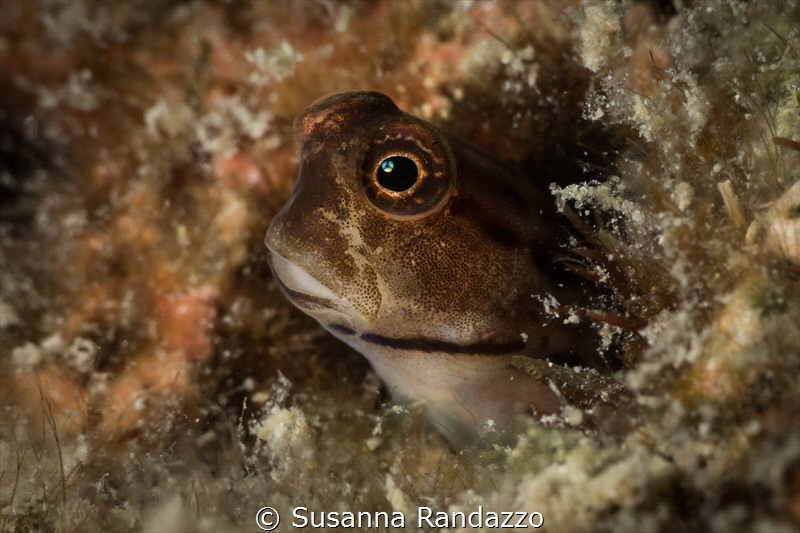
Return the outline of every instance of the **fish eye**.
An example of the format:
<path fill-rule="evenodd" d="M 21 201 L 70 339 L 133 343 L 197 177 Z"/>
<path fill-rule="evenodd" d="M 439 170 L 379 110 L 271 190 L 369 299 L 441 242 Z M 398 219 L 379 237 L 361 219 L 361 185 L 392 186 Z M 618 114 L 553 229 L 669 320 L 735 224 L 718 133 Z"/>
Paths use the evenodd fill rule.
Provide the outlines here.
<path fill-rule="evenodd" d="M 367 137 L 371 142 L 367 145 L 362 165 L 362 183 L 365 195 L 371 204 L 390 218 L 411 220 L 421 218 L 437 212 L 451 195 L 455 180 L 455 167 L 453 155 L 445 139 L 430 125 L 412 117 L 403 118 L 378 124 Z"/>
<path fill-rule="evenodd" d="M 416 162 L 411 158 L 403 156 L 390 156 L 381 161 L 376 170 L 376 179 L 379 185 L 393 192 L 403 192 L 412 188 L 417 181 L 418 177 L 418 171 Z"/>

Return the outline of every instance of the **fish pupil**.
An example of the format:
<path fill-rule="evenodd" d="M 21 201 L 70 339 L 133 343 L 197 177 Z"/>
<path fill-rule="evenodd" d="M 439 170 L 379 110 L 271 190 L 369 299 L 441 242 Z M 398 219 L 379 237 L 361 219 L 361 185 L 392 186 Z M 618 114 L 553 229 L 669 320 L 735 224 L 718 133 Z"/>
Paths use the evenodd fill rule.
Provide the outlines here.
<path fill-rule="evenodd" d="M 376 174 L 378 184 L 384 188 L 394 192 L 404 192 L 414 186 L 418 179 L 418 169 L 416 163 L 410 158 L 403 156 L 392 156 L 383 160 L 379 165 Z"/>

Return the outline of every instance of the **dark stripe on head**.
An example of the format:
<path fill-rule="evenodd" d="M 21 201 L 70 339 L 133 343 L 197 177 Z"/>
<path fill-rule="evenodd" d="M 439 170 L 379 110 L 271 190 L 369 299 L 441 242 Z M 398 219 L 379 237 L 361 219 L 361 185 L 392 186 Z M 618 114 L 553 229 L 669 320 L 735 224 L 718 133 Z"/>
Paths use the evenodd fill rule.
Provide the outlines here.
<path fill-rule="evenodd" d="M 441 352 L 455 354 L 507 355 L 513 353 L 520 353 L 524 348 L 523 340 L 505 343 L 482 342 L 464 345 L 433 339 L 420 338 L 404 339 L 398 339 L 372 334 L 362 334 L 359 338 L 369 343 L 401 350 L 413 350 L 425 352 Z"/>
<path fill-rule="evenodd" d="M 434 339 L 418 338 L 409 339 L 399 338 L 394 338 L 373 334 L 365 334 L 359 335 L 353 330 L 340 325 L 327 326 L 338 333 L 350 336 L 356 336 L 360 339 L 369 343 L 401 350 L 414 350 L 426 352 L 441 352 L 455 354 L 471 354 L 504 355 L 515 353 L 521 353 L 524 349 L 525 345 L 522 340 L 504 343 L 483 342 L 464 345 Z"/>

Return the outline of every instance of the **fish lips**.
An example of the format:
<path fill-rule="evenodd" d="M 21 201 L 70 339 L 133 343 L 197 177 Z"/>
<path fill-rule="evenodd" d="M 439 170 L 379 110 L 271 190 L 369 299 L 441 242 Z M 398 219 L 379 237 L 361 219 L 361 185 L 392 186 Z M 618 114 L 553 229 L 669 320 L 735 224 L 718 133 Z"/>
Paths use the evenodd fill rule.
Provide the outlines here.
<path fill-rule="evenodd" d="M 327 326 L 347 324 L 352 327 L 352 317 L 356 314 L 354 309 L 345 301 L 304 269 L 276 252 L 270 248 L 268 258 L 269 264 L 278 285 L 287 298 L 295 305 L 303 311 Z"/>

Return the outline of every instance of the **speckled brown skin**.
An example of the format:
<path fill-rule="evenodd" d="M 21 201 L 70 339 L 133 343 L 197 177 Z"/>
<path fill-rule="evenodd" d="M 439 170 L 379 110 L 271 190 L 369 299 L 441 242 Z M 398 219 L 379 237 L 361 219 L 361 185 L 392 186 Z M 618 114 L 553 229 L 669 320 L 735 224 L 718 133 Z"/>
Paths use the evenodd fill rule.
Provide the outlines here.
<path fill-rule="evenodd" d="M 513 369 L 508 361 L 515 352 L 546 358 L 560 351 L 589 359 L 596 356 L 576 330 L 547 318 L 538 296 L 552 295 L 568 303 L 576 290 L 553 279 L 558 225 L 552 219 L 551 199 L 479 150 L 398 109 L 388 97 L 378 93 L 344 93 L 319 101 L 296 119 L 295 130 L 302 147 L 301 171 L 290 200 L 273 220 L 266 237 L 274 273 L 288 297 L 330 331 L 364 354 L 398 397 L 428 399 L 430 417 L 454 444 L 467 443 L 487 418 L 504 427 L 511 427 L 519 413 L 547 414 L 559 410 L 559 400 L 550 389 Z M 379 162 L 398 154 L 415 162 L 420 175 L 412 188 L 398 192 L 385 189 L 375 178 Z"/>

